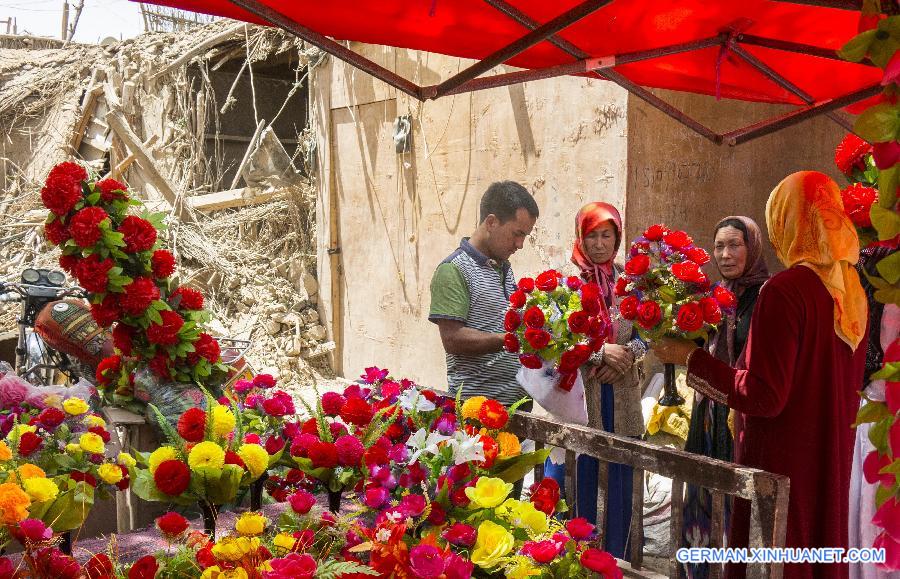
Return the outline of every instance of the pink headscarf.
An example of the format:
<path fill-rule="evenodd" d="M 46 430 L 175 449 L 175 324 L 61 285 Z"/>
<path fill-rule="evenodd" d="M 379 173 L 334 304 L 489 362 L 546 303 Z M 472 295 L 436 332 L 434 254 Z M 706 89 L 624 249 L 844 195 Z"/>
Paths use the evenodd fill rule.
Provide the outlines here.
<path fill-rule="evenodd" d="M 599 285 L 607 307 L 612 306 L 616 279 L 613 262 L 622 240 L 622 222 L 621 217 L 617 209 L 608 203 L 594 202 L 586 205 L 580 209 L 576 216 L 576 236 L 570 261 L 581 269 L 581 277 L 586 281 L 595 281 Z M 612 256 L 606 263 L 596 264 L 589 258 L 584 250 L 583 243 L 584 238 L 607 221 L 611 221 L 616 229 L 616 243 Z"/>

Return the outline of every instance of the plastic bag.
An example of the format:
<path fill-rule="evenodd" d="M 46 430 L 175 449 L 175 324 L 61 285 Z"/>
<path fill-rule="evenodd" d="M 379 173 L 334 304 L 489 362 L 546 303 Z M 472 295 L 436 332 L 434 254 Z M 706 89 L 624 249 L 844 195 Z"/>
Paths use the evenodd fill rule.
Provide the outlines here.
<path fill-rule="evenodd" d="M 153 404 L 168 421 L 174 425 L 185 411 L 194 407 L 205 409 L 206 401 L 204 393 L 196 384 L 180 383 L 168 381 L 161 381 L 149 368 L 143 368 L 135 372 L 134 387 L 134 398 L 146 403 L 146 417 L 151 424 L 157 425 L 157 417 L 149 405 Z M 212 396 L 218 396 L 218 392 L 211 392 Z"/>
<path fill-rule="evenodd" d="M 517 380 L 524 390 L 543 408 L 554 417 L 564 422 L 582 425 L 587 425 L 588 419 L 584 386 L 580 372 L 577 373 L 576 380 L 571 390 L 567 392 L 557 386 L 560 376 L 551 363 L 545 362 L 542 369 L 532 369 L 521 367 L 517 374 Z"/>
<path fill-rule="evenodd" d="M 62 409 L 62 404 L 66 399 L 77 397 L 90 403 L 95 401 L 97 394 L 96 388 L 89 382 L 83 379 L 71 386 L 60 385 L 40 386 L 31 384 L 18 376 L 9 365 L 4 363 L 0 367 L 0 407 L 9 408 L 24 403 L 42 409 L 50 406 Z"/>

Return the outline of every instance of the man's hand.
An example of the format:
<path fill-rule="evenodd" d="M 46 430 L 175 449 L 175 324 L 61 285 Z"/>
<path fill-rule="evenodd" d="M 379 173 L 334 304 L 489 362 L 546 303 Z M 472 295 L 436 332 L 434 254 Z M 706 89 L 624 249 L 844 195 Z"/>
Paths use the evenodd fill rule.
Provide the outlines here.
<path fill-rule="evenodd" d="M 630 349 L 618 344 L 605 344 L 603 347 L 603 362 L 605 366 L 609 366 L 616 372 L 621 375 L 630 370 L 634 362 L 634 358 Z"/>
<path fill-rule="evenodd" d="M 591 375 L 602 383 L 607 384 L 612 383 L 622 377 L 622 374 L 614 369 L 608 364 L 605 363 L 599 366 L 592 368 Z"/>
<path fill-rule="evenodd" d="M 463 322 L 452 320 L 436 320 L 438 326 L 443 346 L 447 353 L 458 355 L 480 355 L 499 352 L 504 349 L 504 334 L 498 333 L 485 332 L 471 328 L 466 327 Z"/>
<path fill-rule="evenodd" d="M 651 348 L 660 362 L 686 366 L 688 357 L 694 350 L 698 348 L 696 344 L 688 340 L 676 338 L 665 337 L 658 340 L 654 340 L 651 345 Z"/>

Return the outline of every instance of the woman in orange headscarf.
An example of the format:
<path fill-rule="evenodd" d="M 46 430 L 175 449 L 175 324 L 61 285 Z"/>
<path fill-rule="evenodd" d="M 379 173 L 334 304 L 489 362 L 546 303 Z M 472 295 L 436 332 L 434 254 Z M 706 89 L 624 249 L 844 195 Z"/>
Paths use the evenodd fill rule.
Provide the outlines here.
<path fill-rule="evenodd" d="M 715 401 L 726 404 L 742 415 L 735 447 L 736 463 L 789 476 L 791 484 L 787 523 L 786 547 L 847 547 L 848 494 L 854 433 L 852 428 L 858 406 L 857 389 L 864 371 L 867 316 L 866 297 L 853 264 L 858 260 L 858 238 L 852 223 L 844 213 L 838 185 L 825 174 L 801 171 L 786 178 L 774 189 L 765 208 L 769 238 L 786 270 L 772 277 L 761 289 L 753 317 L 743 364 L 735 369 L 689 342 L 667 338 L 652 346 L 662 362 L 688 366 L 688 385 Z M 784 578 L 847 578 L 847 564 L 786 564 Z M 729 547 L 747 547 L 750 518 L 749 503 L 736 500 Z M 728 569 L 730 577 L 742 577 L 746 567 L 734 566 Z"/>

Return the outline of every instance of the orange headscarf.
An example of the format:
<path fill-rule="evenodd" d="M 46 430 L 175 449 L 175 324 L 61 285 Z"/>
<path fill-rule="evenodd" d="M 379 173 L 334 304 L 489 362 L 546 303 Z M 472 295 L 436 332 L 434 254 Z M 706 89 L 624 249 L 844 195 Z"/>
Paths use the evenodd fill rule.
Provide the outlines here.
<path fill-rule="evenodd" d="M 867 312 L 867 301 L 857 273 L 853 266 L 859 259 L 859 241 L 853 224 L 845 214 L 838 185 L 829 177 L 819 172 L 803 171 L 788 176 L 772 192 L 766 205 L 766 219 L 769 237 L 779 259 L 785 266 L 804 265 L 816 273 L 834 300 L 834 327 L 836 335 L 855 350 L 861 341 L 866 328 Z"/>
<path fill-rule="evenodd" d="M 615 275 L 613 263 L 623 236 L 621 216 L 615 207 L 607 203 L 599 202 L 594 202 L 581 207 L 576 216 L 576 236 L 571 257 L 571 261 L 581 269 L 583 278 L 587 281 L 596 281 L 601 289 L 607 306 L 612 305 L 613 291 L 615 283 Z M 611 221 L 616 229 L 617 241 L 610 260 L 602 264 L 595 264 L 586 254 L 583 247 L 584 238 L 606 221 Z"/>

